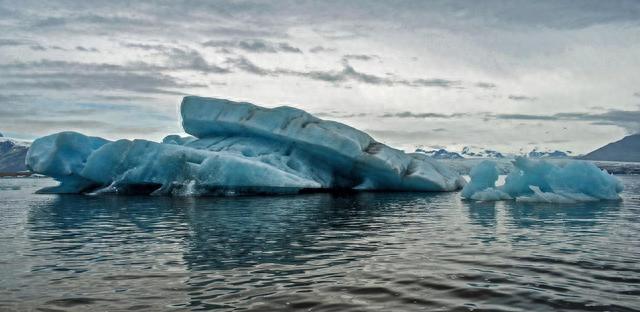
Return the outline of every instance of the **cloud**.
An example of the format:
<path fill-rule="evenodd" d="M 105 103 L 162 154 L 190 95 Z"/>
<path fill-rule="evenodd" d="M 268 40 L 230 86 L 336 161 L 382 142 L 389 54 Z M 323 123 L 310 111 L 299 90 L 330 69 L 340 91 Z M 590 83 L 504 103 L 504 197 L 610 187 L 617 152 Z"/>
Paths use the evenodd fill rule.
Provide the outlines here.
<path fill-rule="evenodd" d="M 177 47 L 163 44 L 135 43 L 121 43 L 123 46 L 131 48 L 140 49 L 146 51 L 150 51 L 158 53 L 165 59 L 165 64 L 162 66 L 155 66 L 142 63 L 136 63 L 142 66 L 152 67 L 158 70 L 191 70 L 206 73 L 214 73 L 221 74 L 230 72 L 229 69 L 208 62 L 200 52 L 194 49 L 185 47 Z"/>
<path fill-rule="evenodd" d="M 328 48 L 321 46 L 316 46 L 309 49 L 309 52 L 314 53 L 330 52 L 334 52 L 337 50 L 334 48 Z"/>
<path fill-rule="evenodd" d="M 172 48 L 166 51 L 165 51 L 169 68 L 175 70 L 192 70 L 207 73 L 229 73 L 230 70 L 208 62 L 198 51 L 191 49 Z"/>
<path fill-rule="evenodd" d="M 46 51 L 46 47 L 43 46 L 37 42 L 33 40 L 23 39 L 1 38 L 0 39 L 0 47 L 14 47 L 29 46 L 30 49 L 36 51 Z"/>
<path fill-rule="evenodd" d="M 491 116 L 498 119 L 517 120 L 528 120 L 551 121 L 587 121 L 594 125 L 609 125 L 622 127 L 628 131 L 634 133 L 640 131 L 640 111 L 635 111 L 611 109 L 603 113 L 582 113 L 578 112 L 564 113 L 559 113 L 552 115 L 514 114 L 501 114 L 493 115 Z"/>
<path fill-rule="evenodd" d="M 475 84 L 476 87 L 484 89 L 493 89 L 497 87 L 497 85 L 493 83 L 483 82 L 479 82 Z"/>
<path fill-rule="evenodd" d="M 0 46 L 20 46 L 29 44 L 27 42 L 23 40 L 13 39 L 0 38 Z"/>
<path fill-rule="evenodd" d="M 455 81 L 444 79 L 437 78 L 433 79 L 418 79 L 411 81 L 408 82 L 407 85 L 419 86 L 430 87 L 437 87 L 446 88 L 459 87 L 461 83 L 460 81 Z"/>
<path fill-rule="evenodd" d="M 44 60 L 35 62 L 19 62 L 4 64 L 0 64 L 0 68 L 4 71 L 3 75 L 0 79 L 0 89 L 7 90 L 17 90 L 48 89 L 58 91 L 66 90 L 70 91 L 83 90 L 120 90 L 141 93 L 170 94 L 181 95 L 185 93 L 170 89 L 176 89 L 205 87 L 205 84 L 184 82 L 158 71 L 164 68 L 146 64 L 119 65 L 102 63 L 88 63 Z"/>
<path fill-rule="evenodd" d="M 61 100 L 24 96 L 19 105 L 6 105 L 1 97 L 0 100 L 0 123 L 3 127 L 13 132 L 28 133 L 35 135 L 43 135 L 58 131 L 69 130 L 81 131 L 85 133 L 105 135 L 115 134 L 111 137 L 117 138 L 134 133 L 145 136 L 151 132 L 160 133 L 177 126 L 176 116 L 167 114 L 150 107 L 138 104 L 133 100 L 126 103 L 84 102 L 67 102 L 68 99 Z"/>
<path fill-rule="evenodd" d="M 329 112 L 323 112 L 315 113 L 314 116 L 315 116 L 323 118 L 345 118 L 343 119 L 351 118 L 355 118 L 366 117 L 370 115 L 366 113 L 348 113 L 336 111 L 331 111 Z"/>
<path fill-rule="evenodd" d="M 354 60 L 367 61 L 375 59 L 379 59 L 379 56 L 375 55 L 359 54 L 348 54 L 343 56 L 343 60 L 347 60 L 346 61 L 350 60 Z"/>
<path fill-rule="evenodd" d="M 417 113 L 406 111 L 402 112 L 394 113 L 386 113 L 378 117 L 385 118 L 454 118 L 467 117 L 471 115 L 464 113 L 442 114 L 438 113 Z"/>
<path fill-rule="evenodd" d="M 228 58 L 225 63 L 233 67 L 241 70 L 245 72 L 261 76 L 294 76 L 303 77 L 314 80 L 332 83 L 337 85 L 342 83 L 357 82 L 374 85 L 393 86 L 426 87 L 452 88 L 454 87 L 461 88 L 461 82 L 438 78 L 428 79 L 404 79 L 391 76 L 379 76 L 358 71 L 347 62 L 343 62 L 341 70 L 320 70 L 302 71 L 279 68 L 275 69 L 268 69 L 257 65 L 243 56 L 239 56 L 232 58 Z"/>
<path fill-rule="evenodd" d="M 75 49 L 76 51 L 87 52 L 99 52 L 99 50 L 93 47 L 89 48 L 82 46 L 76 46 Z"/>
<path fill-rule="evenodd" d="M 549 115 L 545 115 L 523 114 L 497 114 L 492 116 L 496 118 L 497 119 L 518 120 L 546 120 L 550 121 L 559 119 L 555 116 Z"/>
<path fill-rule="evenodd" d="M 508 99 L 516 101 L 534 101 L 537 99 L 534 97 L 530 97 L 522 95 L 510 95 L 509 94 Z"/>
<path fill-rule="evenodd" d="M 268 70 L 258 66 L 245 57 L 241 56 L 234 58 L 227 58 L 226 63 L 245 72 L 261 76 L 271 75 L 275 75 L 275 72 Z"/>
<path fill-rule="evenodd" d="M 297 53 L 302 53 L 302 52 L 299 48 L 289 45 L 291 44 L 285 43 L 284 42 L 278 44 L 279 49 L 284 52 Z"/>
<path fill-rule="evenodd" d="M 280 52 L 291 53 L 303 53 L 300 49 L 285 42 L 280 42 L 276 43 L 258 39 L 249 39 L 245 40 L 210 40 L 202 43 L 203 46 L 210 47 L 237 49 L 253 53 L 276 53 Z"/>

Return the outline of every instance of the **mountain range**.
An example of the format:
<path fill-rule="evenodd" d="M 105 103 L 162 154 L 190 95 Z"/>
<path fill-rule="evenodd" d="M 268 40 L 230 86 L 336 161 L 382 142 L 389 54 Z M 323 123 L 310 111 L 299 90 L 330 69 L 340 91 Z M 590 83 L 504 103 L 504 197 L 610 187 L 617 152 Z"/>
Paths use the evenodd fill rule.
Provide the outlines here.
<path fill-rule="evenodd" d="M 431 150 L 422 148 L 417 148 L 415 152 L 425 154 L 435 159 L 467 159 L 488 158 L 497 159 L 512 158 L 518 155 L 503 153 L 490 149 L 465 146 L 459 153 L 454 151 L 449 151 L 445 149 L 435 149 Z M 531 151 L 522 155 L 532 158 L 564 158 L 569 157 L 570 151 L 565 152 L 557 150 L 549 151 L 545 151 L 534 149 Z"/>
<path fill-rule="evenodd" d="M 3 137 L 0 133 L 0 174 L 15 173 L 27 170 L 25 163 L 25 158 L 29 147 L 29 143 L 15 140 Z"/>

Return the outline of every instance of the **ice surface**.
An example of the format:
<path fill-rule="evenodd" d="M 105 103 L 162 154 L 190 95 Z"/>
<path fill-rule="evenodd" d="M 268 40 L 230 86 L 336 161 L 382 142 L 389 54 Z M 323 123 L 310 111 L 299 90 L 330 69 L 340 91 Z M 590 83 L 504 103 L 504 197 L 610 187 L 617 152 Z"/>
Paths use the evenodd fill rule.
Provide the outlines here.
<path fill-rule="evenodd" d="M 593 164 L 585 161 L 567 161 L 563 163 L 553 163 L 542 160 L 534 160 L 523 157 L 516 157 L 513 171 L 507 175 L 504 186 L 495 186 L 499 174 L 494 161 L 484 161 L 472 169 L 470 174 L 471 180 L 463 189 L 461 194 L 463 198 L 481 201 L 489 201 L 513 199 L 517 201 L 561 203 L 604 200 L 620 200 L 619 194 L 622 190 L 622 185 L 619 180 L 605 171 L 600 169 Z"/>
<path fill-rule="evenodd" d="M 450 191 L 462 188 L 465 182 L 456 172 L 424 155 L 404 153 L 376 141 L 365 133 L 343 124 L 320 119 L 301 110 L 289 107 L 265 108 L 251 104 L 211 98 L 185 97 L 181 106 L 184 130 L 192 136 L 184 137 L 169 135 L 160 143 L 143 140 L 121 140 L 113 142 L 72 132 L 63 132 L 35 140 L 27 158 L 27 164 L 33 171 L 51 176 L 61 182 L 60 186 L 44 191 L 80 193 L 95 192 L 170 194 L 178 195 L 195 194 L 292 193 L 304 190 L 337 189 L 423 191 Z"/>

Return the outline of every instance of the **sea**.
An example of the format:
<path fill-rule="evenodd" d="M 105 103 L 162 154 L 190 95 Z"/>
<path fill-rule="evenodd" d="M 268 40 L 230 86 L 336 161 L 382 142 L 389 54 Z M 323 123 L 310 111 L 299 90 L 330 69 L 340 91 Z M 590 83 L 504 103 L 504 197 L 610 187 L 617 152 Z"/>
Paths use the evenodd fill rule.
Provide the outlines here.
<path fill-rule="evenodd" d="M 618 175 L 624 185 L 623 200 L 574 204 L 539 204 L 508 202 L 471 202 L 461 200 L 458 192 L 430 193 L 389 193 L 311 194 L 284 196 L 186 197 L 51 195 L 34 194 L 37 189 L 57 183 L 49 178 L 0 178 L 0 311 L 550 311 L 640 311 L 640 175 Z"/>

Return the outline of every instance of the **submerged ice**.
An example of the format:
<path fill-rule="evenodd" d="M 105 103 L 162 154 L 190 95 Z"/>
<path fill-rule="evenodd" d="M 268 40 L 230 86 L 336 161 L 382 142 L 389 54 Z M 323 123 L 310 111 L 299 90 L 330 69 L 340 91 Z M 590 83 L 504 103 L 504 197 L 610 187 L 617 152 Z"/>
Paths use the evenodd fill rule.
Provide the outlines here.
<path fill-rule="evenodd" d="M 620 200 L 619 194 L 623 188 L 619 180 L 605 171 L 600 169 L 593 164 L 585 161 L 569 161 L 558 165 L 542 160 L 535 160 L 523 157 L 517 157 L 514 162 L 514 170 L 507 175 L 504 185 L 495 186 L 498 179 L 498 172 L 495 161 L 484 161 L 472 169 L 470 173 L 471 180 L 463 189 L 461 194 L 463 198 L 480 201 L 514 200 L 528 202 L 571 203 L 576 202 L 606 200 Z"/>
<path fill-rule="evenodd" d="M 144 140 L 126 140 L 110 141 L 73 132 L 63 132 L 36 139 L 29 151 L 26 162 L 31 170 L 50 176 L 59 181 L 61 185 L 41 191 L 57 193 L 144 193 L 165 195 L 264 193 L 295 193 L 305 190 L 354 189 L 359 190 L 449 191 L 461 189 L 466 183 L 456 172 L 422 154 L 408 154 L 378 142 L 365 133 L 341 123 L 319 119 L 301 110 L 289 107 L 265 108 L 251 104 L 218 99 L 189 96 L 182 99 L 181 110 L 184 130 L 190 137 L 168 136 L 160 143 Z"/>

